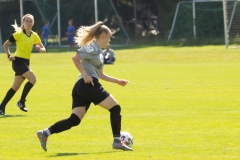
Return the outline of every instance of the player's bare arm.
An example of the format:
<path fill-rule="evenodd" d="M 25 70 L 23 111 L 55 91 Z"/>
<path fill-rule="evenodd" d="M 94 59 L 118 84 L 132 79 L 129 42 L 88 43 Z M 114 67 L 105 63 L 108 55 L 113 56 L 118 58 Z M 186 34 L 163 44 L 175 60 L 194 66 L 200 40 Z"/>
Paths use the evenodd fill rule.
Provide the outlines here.
<path fill-rule="evenodd" d="M 8 40 L 3 44 L 3 46 L 4 50 L 7 55 L 8 58 L 11 62 L 14 58 L 11 54 L 9 49 L 9 45 L 13 44 Z"/>
<path fill-rule="evenodd" d="M 39 43 L 35 45 L 36 48 L 39 52 L 44 53 L 46 52 L 46 49 L 42 43 L 43 42 L 39 42 Z"/>
<path fill-rule="evenodd" d="M 75 66 L 82 75 L 85 82 L 86 83 L 90 83 L 94 86 L 93 80 L 91 76 L 87 75 L 87 74 L 83 67 L 81 63 L 81 57 L 77 52 L 72 58 L 73 62 Z"/>
<path fill-rule="evenodd" d="M 119 85 L 124 86 L 128 84 L 130 82 L 128 80 L 118 79 L 105 74 L 102 69 L 100 70 L 99 71 L 99 78 L 106 81 L 119 84 Z"/>

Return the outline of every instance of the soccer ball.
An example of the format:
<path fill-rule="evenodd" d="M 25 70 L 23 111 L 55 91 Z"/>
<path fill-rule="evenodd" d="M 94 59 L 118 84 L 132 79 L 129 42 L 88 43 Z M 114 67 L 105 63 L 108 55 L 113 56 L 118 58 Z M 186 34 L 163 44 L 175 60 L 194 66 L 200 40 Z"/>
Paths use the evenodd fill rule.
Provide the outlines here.
<path fill-rule="evenodd" d="M 127 131 L 123 131 L 119 134 L 121 134 L 121 139 L 127 146 L 131 147 L 133 144 L 133 139 L 132 135 L 128 132 Z"/>

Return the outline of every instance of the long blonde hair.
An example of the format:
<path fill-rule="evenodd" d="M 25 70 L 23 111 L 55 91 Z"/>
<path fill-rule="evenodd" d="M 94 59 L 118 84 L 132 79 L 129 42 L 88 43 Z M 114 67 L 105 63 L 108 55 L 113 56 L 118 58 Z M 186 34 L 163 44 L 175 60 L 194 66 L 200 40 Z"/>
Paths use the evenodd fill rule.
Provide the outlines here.
<path fill-rule="evenodd" d="M 15 23 L 12 25 L 10 25 L 14 27 L 12 28 L 14 28 L 16 32 L 20 31 L 24 29 L 24 25 L 22 24 L 21 28 L 20 26 L 19 28 L 17 24 L 15 19 L 14 21 Z M 29 14 L 27 14 L 23 16 L 22 21 L 23 22 L 24 22 L 26 17 L 28 17 L 32 19 L 34 22 L 34 18 L 33 15 Z"/>
<path fill-rule="evenodd" d="M 100 21 L 95 24 L 91 26 L 81 26 L 76 32 L 76 36 L 74 37 L 75 43 L 77 43 L 78 46 L 83 47 L 89 45 L 91 43 L 96 39 L 98 39 L 103 32 L 107 34 L 109 34 L 111 32 L 109 28 L 106 26 Z"/>

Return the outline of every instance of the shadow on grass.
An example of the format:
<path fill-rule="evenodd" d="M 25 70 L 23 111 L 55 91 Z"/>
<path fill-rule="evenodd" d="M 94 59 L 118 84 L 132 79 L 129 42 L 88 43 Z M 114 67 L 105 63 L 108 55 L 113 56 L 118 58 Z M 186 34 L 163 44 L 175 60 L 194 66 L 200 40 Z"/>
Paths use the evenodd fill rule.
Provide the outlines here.
<path fill-rule="evenodd" d="M 0 116 L 0 118 L 6 118 L 19 117 L 26 117 L 26 115 L 3 115 L 5 116 Z"/>
<path fill-rule="evenodd" d="M 115 151 L 109 151 L 105 152 L 101 152 L 89 153 L 56 153 L 56 155 L 51 155 L 48 157 L 57 157 L 72 156 L 82 155 L 95 154 L 109 153 L 113 153 Z"/>

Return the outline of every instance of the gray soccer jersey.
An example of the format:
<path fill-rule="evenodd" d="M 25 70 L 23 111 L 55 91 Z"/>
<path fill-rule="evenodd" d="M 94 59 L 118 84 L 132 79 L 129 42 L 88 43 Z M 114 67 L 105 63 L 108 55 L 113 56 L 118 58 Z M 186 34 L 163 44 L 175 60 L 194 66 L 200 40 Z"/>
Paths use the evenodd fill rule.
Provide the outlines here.
<path fill-rule="evenodd" d="M 102 49 L 98 47 L 95 43 L 92 43 L 91 45 L 78 49 L 77 51 L 80 55 L 82 59 L 82 65 L 86 72 L 89 76 L 94 77 L 98 79 L 99 77 L 99 69 L 101 69 L 103 68 L 103 64 L 104 58 L 102 53 Z M 79 79 L 83 77 L 82 76 L 80 73 L 79 78 Z"/>

